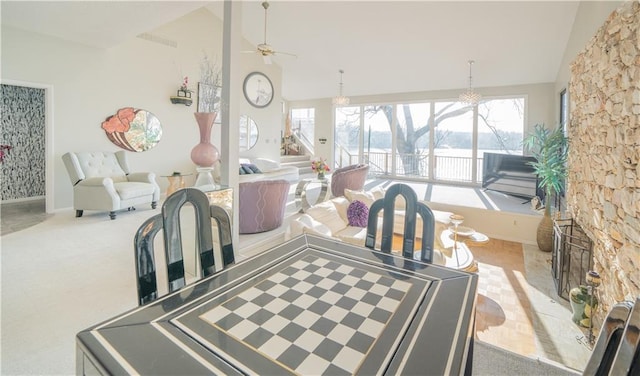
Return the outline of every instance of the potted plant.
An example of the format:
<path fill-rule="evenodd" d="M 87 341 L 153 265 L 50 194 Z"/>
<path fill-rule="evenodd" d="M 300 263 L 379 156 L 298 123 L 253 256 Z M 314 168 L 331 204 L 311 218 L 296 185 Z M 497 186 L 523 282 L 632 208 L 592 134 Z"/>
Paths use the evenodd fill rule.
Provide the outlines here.
<path fill-rule="evenodd" d="M 553 247 L 553 221 L 551 217 L 551 199 L 554 194 L 558 194 L 563 191 L 567 173 L 568 140 L 560 126 L 553 130 L 546 128 L 544 124 L 536 124 L 534 130 L 524 140 L 524 145 L 537 160 L 534 162 L 529 162 L 538 178 L 538 184 L 544 190 L 545 196 L 545 207 L 543 218 L 538 226 L 537 233 L 537 241 L 539 249 L 543 251 L 550 252 Z"/>

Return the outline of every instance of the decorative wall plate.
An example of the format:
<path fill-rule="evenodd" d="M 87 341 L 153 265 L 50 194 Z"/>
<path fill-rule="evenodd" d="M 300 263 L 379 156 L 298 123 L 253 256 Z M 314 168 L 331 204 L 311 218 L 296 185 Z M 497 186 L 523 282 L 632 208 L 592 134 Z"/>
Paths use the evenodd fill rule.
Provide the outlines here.
<path fill-rule="evenodd" d="M 162 128 L 160 122 L 156 116 L 150 112 L 142 109 L 135 109 L 132 107 L 126 107 L 118 110 L 116 114 L 110 116 L 102 123 L 101 127 L 105 132 L 108 138 L 112 143 L 125 150 L 136 152 L 142 152 L 155 147 L 162 137 Z"/>

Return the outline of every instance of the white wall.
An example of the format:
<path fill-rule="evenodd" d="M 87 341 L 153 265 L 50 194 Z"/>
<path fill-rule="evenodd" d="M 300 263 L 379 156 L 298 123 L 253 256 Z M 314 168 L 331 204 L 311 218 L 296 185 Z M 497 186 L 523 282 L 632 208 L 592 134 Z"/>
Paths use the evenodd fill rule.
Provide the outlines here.
<path fill-rule="evenodd" d="M 203 8 L 149 33 L 177 42 L 177 48 L 136 38 L 109 49 L 94 48 L 8 27 L 2 25 L 2 79 L 50 85 L 53 89 L 53 131 L 46 136 L 53 138 L 53 147 L 48 154 L 52 156 L 53 176 L 53 192 L 47 192 L 47 200 L 53 200 L 55 209 L 70 207 L 72 203 L 72 188 L 60 156 L 68 151 L 117 150 L 100 127 L 102 122 L 120 108 L 130 106 L 147 110 L 155 114 L 163 125 L 163 138 L 155 148 L 143 153 L 129 153 L 131 168 L 138 171 L 154 171 L 163 191 L 168 185 L 166 179 L 161 177 L 174 171 L 195 172 L 195 166 L 190 159 L 190 151 L 198 143 L 199 135 L 193 113 L 197 110 L 196 101 L 189 107 L 171 104 L 168 97 L 175 95 L 184 75 L 189 76 L 191 90 L 196 90 L 200 72 L 199 65 L 204 52 L 218 61 L 222 62 L 222 22 L 207 10 Z M 265 65 L 257 54 L 242 54 L 243 79 L 249 72 L 260 71 L 266 74 L 274 84 L 274 98 L 272 104 L 264 109 L 253 108 L 243 97 L 238 98 L 241 112 L 251 116 L 258 125 L 260 134 L 257 146 L 248 153 L 274 159 L 279 159 L 280 124 L 282 120 L 281 101 L 281 69 L 276 65 Z M 212 139 L 213 145 L 220 145 L 220 125 L 215 125 Z M 244 42 L 243 50 L 252 48 Z"/>

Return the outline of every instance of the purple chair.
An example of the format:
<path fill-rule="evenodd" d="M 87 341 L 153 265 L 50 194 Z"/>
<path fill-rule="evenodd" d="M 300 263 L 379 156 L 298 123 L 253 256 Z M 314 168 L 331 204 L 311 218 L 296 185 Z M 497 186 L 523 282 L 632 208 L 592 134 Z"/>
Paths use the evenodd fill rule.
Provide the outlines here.
<path fill-rule="evenodd" d="M 336 169 L 331 176 L 331 192 L 333 197 L 337 197 L 344 196 L 344 189 L 359 190 L 363 189 L 369 169 L 369 165 L 363 164 L 359 164 L 357 165 L 352 165 Z"/>
<path fill-rule="evenodd" d="M 250 182 L 244 182 L 239 184 L 239 234 L 245 234 L 258 233 L 272 230 L 281 226 L 283 222 L 284 216 L 290 184 L 287 180 L 262 180 Z"/>

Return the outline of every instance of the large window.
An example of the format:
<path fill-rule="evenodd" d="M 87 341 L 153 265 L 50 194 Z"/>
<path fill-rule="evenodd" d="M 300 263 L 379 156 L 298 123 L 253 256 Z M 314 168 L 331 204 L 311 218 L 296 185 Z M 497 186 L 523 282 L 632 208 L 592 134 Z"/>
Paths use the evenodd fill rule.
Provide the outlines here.
<path fill-rule="evenodd" d="M 362 144 L 361 136 L 360 111 L 360 107 L 338 107 L 335 112 L 335 156 L 334 158 L 336 166 L 344 166 L 358 163 L 360 159 L 361 151 L 360 145 Z"/>
<path fill-rule="evenodd" d="M 429 177 L 429 142 L 430 128 L 429 121 L 431 112 L 430 103 L 414 103 L 412 104 L 399 104 L 395 106 L 397 122 L 396 129 L 395 156 L 395 170 L 397 175 L 421 177 Z"/>
<path fill-rule="evenodd" d="M 434 135 L 434 180 L 472 182 L 472 172 L 474 149 L 473 145 L 474 127 L 473 108 L 457 102 L 436 102 L 435 106 Z"/>
<path fill-rule="evenodd" d="M 479 183 L 482 179 L 482 164 L 483 156 L 485 152 L 519 155 L 523 155 L 524 121 L 524 98 L 497 99 L 489 100 L 478 105 L 478 140 L 477 144 L 478 156 L 478 173 L 475 181 Z"/>
<path fill-rule="evenodd" d="M 341 166 L 354 163 L 354 154 L 357 150 L 362 160 L 370 163 L 370 172 L 387 175 L 450 182 L 480 183 L 482 179 L 482 159 L 485 151 L 521 155 L 524 126 L 524 97 L 497 99 L 486 99 L 476 107 L 468 106 L 456 101 L 434 101 L 414 103 L 396 103 L 343 107 L 335 109 L 336 129 L 336 165 Z"/>
<path fill-rule="evenodd" d="M 365 159 L 370 164 L 370 173 L 388 174 L 392 174 L 392 155 L 391 150 L 393 143 L 389 120 L 391 108 L 390 104 L 381 106 L 363 106 L 364 115 L 363 124 L 366 139 L 363 150 Z"/>

